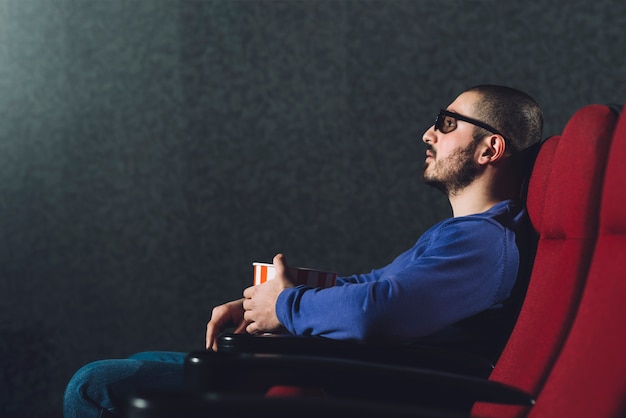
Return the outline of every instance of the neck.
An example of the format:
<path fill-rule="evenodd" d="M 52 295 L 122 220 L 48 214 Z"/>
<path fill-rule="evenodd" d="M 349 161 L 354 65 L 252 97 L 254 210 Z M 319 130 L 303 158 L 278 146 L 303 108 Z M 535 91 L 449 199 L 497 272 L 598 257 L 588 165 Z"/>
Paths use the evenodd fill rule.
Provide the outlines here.
<path fill-rule="evenodd" d="M 498 203 L 505 200 L 516 198 L 518 195 L 516 188 L 512 187 L 505 187 L 487 176 L 483 176 L 476 179 L 468 186 L 461 190 L 454 193 L 449 193 L 448 198 L 451 205 L 454 217 L 465 216 L 483 212 L 489 209 Z"/>

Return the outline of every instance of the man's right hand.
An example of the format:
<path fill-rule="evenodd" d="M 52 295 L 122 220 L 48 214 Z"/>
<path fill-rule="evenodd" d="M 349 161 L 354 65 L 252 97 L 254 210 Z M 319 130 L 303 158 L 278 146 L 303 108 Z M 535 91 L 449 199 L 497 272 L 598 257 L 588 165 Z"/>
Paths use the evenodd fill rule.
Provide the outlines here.
<path fill-rule="evenodd" d="M 224 329 L 229 326 L 236 326 L 234 333 L 244 333 L 248 324 L 244 319 L 243 299 L 239 299 L 213 308 L 212 315 L 210 320 L 207 325 L 206 338 L 206 349 L 212 349 L 213 351 L 217 351 L 217 338 Z"/>

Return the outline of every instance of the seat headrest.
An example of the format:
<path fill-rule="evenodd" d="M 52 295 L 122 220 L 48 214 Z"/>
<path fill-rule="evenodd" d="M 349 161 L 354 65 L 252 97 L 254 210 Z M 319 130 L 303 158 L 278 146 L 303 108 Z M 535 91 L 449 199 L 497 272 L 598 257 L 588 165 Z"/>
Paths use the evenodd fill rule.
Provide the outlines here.
<path fill-rule="evenodd" d="M 588 105 L 579 110 L 570 118 L 561 135 L 551 167 L 549 182 L 547 186 L 541 227 L 544 235 L 555 238 L 586 238 L 595 236 L 597 232 L 597 214 L 599 210 L 600 196 L 608 152 L 617 116 L 607 105 Z"/>
<path fill-rule="evenodd" d="M 526 202 L 528 213 L 531 223 L 535 231 L 540 231 L 543 218 L 544 203 L 552 166 L 552 162 L 558 145 L 559 136 L 551 136 L 542 143 L 537 155 L 530 177 L 528 187 Z"/>
<path fill-rule="evenodd" d="M 626 113 L 622 113 L 614 132 L 606 169 L 604 187 L 602 191 L 601 222 L 601 233 L 620 234 L 626 233 L 626 167 L 623 165 L 626 160 Z"/>

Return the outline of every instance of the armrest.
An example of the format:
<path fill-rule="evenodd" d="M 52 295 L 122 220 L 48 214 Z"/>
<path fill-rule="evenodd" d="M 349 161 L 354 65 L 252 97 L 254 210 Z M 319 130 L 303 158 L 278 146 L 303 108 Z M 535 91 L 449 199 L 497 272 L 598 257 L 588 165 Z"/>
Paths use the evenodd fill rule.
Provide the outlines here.
<path fill-rule="evenodd" d="M 448 408 L 467 411 L 475 401 L 523 405 L 532 405 L 534 401 L 531 396 L 518 389 L 481 378 L 426 369 L 389 365 L 383 365 L 364 361 L 297 355 L 251 354 L 234 354 L 205 351 L 188 354 L 185 361 L 185 383 L 188 390 L 193 393 L 211 392 L 249 394 L 263 394 L 271 387 L 279 385 L 322 388 L 329 396 L 345 399 L 364 399 L 374 401 L 416 405 L 423 407 Z"/>
<path fill-rule="evenodd" d="M 493 364 L 484 358 L 462 351 L 449 349 L 434 345 L 422 344 L 399 345 L 395 346 L 365 344 L 353 342 L 334 340 L 322 337 L 302 336 L 296 336 L 288 334 L 265 334 L 261 335 L 239 334 L 223 334 L 218 339 L 219 352 L 239 354 L 245 353 L 254 354 L 292 354 L 314 356 L 343 358 L 347 359 L 431 369 L 481 377 L 487 377 L 493 369 Z"/>
<path fill-rule="evenodd" d="M 135 394 L 127 399 L 121 409 L 124 418 L 170 418 L 174 417 L 197 418 L 248 418 L 255 416 L 278 418 L 344 418 L 348 417 L 371 418 L 467 418 L 467 414 L 453 411 L 390 404 L 359 400 L 350 400 L 323 398 L 265 398 L 257 396 L 210 394 L 199 394 L 168 392 L 147 392 Z"/>

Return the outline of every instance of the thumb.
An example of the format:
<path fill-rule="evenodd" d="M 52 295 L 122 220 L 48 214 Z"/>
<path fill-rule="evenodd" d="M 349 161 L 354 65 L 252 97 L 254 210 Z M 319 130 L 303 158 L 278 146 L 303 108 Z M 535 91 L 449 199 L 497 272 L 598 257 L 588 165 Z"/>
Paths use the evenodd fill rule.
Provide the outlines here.
<path fill-rule="evenodd" d="M 292 274 L 293 273 L 289 267 L 287 263 L 285 255 L 279 253 L 273 258 L 273 262 L 275 270 L 276 277 L 282 277 L 288 280 L 283 284 L 289 287 L 294 286 L 294 280 Z"/>
<path fill-rule="evenodd" d="M 286 258 L 283 254 L 279 253 L 280 254 L 275 255 L 273 259 L 273 262 L 275 270 L 277 275 L 282 274 L 286 274 L 287 272 L 287 263 Z"/>

